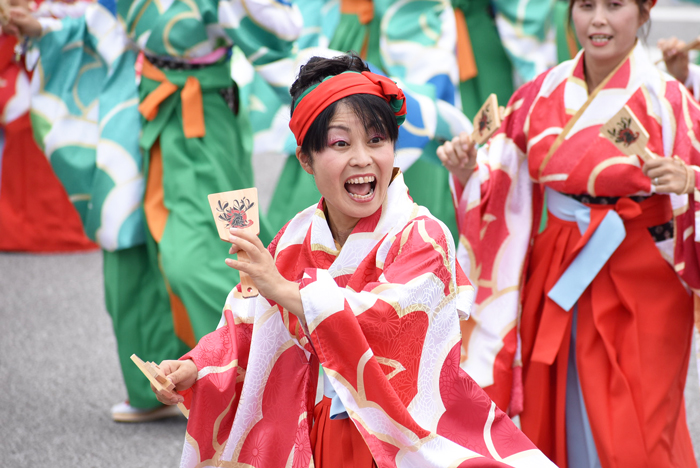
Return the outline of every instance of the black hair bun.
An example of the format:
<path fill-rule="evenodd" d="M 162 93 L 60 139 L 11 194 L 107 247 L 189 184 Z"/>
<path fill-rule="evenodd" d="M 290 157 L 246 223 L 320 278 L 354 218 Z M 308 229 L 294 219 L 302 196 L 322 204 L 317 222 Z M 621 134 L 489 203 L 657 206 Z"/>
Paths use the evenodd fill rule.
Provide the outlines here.
<path fill-rule="evenodd" d="M 349 71 L 362 72 L 370 69 L 359 56 L 353 52 L 349 52 L 348 54 L 331 58 L 327 58 L 315 56 L 310 59 L 306 64 L 301 66 L 297 78 L 290 88 L 290 94 L 292 98 L 292 105 L 295 103 L 297 98 L 309 87 L 320 82 L 327 77 L 337 75 Z"/>

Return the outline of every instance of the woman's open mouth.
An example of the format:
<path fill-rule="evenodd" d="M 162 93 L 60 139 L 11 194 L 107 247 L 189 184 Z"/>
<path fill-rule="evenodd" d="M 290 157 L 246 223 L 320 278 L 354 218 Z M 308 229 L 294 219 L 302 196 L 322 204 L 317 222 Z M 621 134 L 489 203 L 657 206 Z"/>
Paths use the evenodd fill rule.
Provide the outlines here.
<path fill-rule="evenodd" d="M 599 34 L 594 34 L 590 36 L 589 37 L 593 45 L 598 46 L 603 46 L 607 44 L 612 38 L 612 36 L 611 35 Z"/>
<path fill-rule="evenodd" d="M 376 185 L 376 177 L 372 175 L 367 176 L 363 176 L 351 178 L 346 181 L 344 185 L 346 190 L 352 199 L 362 202 L 369 201 L 373 198 Z"/>

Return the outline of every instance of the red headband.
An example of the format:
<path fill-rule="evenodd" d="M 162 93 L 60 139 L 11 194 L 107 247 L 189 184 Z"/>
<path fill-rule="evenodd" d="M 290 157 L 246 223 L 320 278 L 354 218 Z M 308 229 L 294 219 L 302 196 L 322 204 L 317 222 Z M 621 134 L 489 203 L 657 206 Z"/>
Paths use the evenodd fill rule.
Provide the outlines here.
<path fill-rule="evenodd" d="M 289 125 L 296 138 L 297 145 L 301 146 L 308 130 L 319 114 L 331 104 L 345 97 L 356 94 L 368 94 L 377 96 L 382 98 L 391 106 L 399 125 L 404 121 L 406 113 L 405 97 L 401 89 L 391 80 L 383 76 L 368 72 L 345 72 L 338 75 L 329 77 L 317 85 L 308 89 L 299 99 L 296 103 Z"/>

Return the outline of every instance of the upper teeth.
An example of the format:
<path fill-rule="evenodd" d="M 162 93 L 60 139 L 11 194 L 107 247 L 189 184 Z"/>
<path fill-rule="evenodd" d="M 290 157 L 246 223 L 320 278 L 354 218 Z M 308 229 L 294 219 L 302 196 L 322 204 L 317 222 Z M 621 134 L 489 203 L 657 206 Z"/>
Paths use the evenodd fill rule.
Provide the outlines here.
<path fill-rule="evenodd" d="M 352 184 L 357 184 L 370 183 L 375 181 L 375 177 L 373 176 L 367 176 L 363 177 L 360 177 L 348 180 L 347 183 Z"/>
<path fill-rule="evenodd" d="M 593 34 L 592 39 L 597 40 L 604 40 L 609 38 L 609 36 L 605 35 L 594 35 Z"/>

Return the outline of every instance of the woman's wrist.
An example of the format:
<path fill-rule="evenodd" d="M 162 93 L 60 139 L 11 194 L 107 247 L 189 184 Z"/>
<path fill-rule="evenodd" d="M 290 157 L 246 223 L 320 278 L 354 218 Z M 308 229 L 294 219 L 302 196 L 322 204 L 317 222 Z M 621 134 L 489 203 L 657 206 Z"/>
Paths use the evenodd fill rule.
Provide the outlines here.
<path fill-rule="evenodd" d="M 303 323 L 305 323 L 305 319 L 303 313 L 303 305 L 301 300 L 301 296 L 298 283 L 284 279 L 281 281 L 283 281 L 277 289 L 277 293 L 272 297 L 268 297 L 280 306 L 297 317 Z"/>
<path fill-rule="evenodd" d="M 689 67 L 686 67 L 684 71 L 679 72 L 677 76 L 675 76 L 676 79 L 681 83 L 682 83 L 687 86 L 686 84 L 689 80 L 690 72 Z"/>
<path fill-rule="evenodd" d="M 677 156 L 673 156 L 673 162 L 684 169 L 684 179 L 682 189 L 673 192 L 679 195 L 692 194 L 695 189 L 695 172 L 693 168 L 687 164 L 680 158 Z"/>
<path fill-rule="evenodd" d="M 460 183 L 462 187 L 466 187 L 466 185 L 473 174 L 478 167 L 478 163 L 474 163 L 472 166 L 466 167 L 462 170 L 457 178 L 458 182 Z"/>
<path fill-rule="evenodd" d="M 686 172 L 686 176 L 685 185 L 683 190 L 683 194 L 692 194 L 695 190 L 695 172 L 693 168 L 687 165 L 684 165 Z"/>

